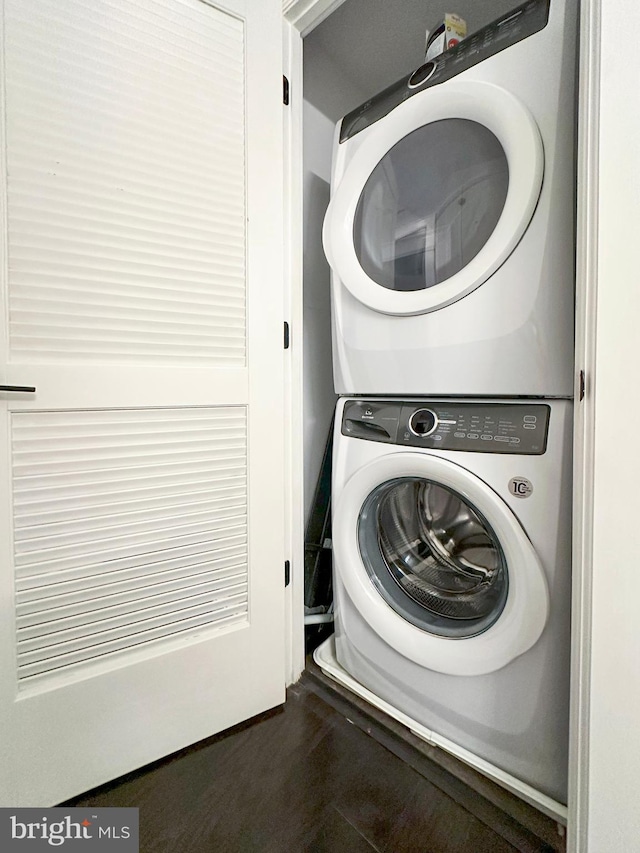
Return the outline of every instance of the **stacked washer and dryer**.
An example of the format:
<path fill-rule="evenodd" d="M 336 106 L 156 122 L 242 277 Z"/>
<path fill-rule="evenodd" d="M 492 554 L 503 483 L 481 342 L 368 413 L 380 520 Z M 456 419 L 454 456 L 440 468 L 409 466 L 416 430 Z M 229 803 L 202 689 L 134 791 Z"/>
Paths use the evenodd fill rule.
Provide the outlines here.
<path fill-rule="evenodd" d="M 336 635 L 315 652 L 322 669 L 429 740 L 447 749 L 557 819 L 566 818 L 571 586 L 571 461 L 574 299 L 574 152 L 576 0 L 528 0 L 346 116 L 337 126 L 330 202 L 322 236 L 332 271 L 333 353 L 337 407 L 333 464 L 333 538 Z"/>

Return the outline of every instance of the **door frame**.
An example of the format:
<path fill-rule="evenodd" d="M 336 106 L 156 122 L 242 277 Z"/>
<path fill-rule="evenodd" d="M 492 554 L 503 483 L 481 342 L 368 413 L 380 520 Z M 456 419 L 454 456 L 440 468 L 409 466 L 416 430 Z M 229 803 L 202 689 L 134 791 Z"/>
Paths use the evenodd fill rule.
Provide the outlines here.
<path fill-rule="evenodd" d="M 305 667 L 304 588 L 305 497 L 303 473 L 304 469 L 303 308 L 303 201 L 303 39 L 346 0 L 283 0 L 283 73 L 288 81 L 288 107 L 283 113 L 284 163 L 284 206 L 285 298 L 284 315 L 290 326 L 290 361 L 286 369 L 285 404 L 288 416 L 289 434 L 286 449 L 287 516 L 285 531 L 285 541 L 291 564 L 291 579 L 285 600 L 286 614 L 285 624 L 286 678 L 288 685 L 298 681 Z"/>
<path fill-rule="evenodd" d="M 602 0 L 582 0 L 580 10 L 579 54 L 578 73 L 576 244 L 576 288 L 574 420 L 572 572 L 573 576 L 572 615 L 572 667 L 569 767 L 569 787 L 567 853 L 581 853 L 588 850 L 589 760 L 590 745 L 591 629 L 595 468 L 595 409 L 598 264 L 598 219 L 600 100 L 600 10 Z"/>
<path fill-rule="evenodd" d="M 569 780 L 568 853 L 587 851 L 588 832 L 591 678 L 591 647 L 595 465 L 595 379 L 598 276 L 598 189 L 600 110 L 601 0 L 582 0 L 580 14 L 579 95 L 577 179 L 576 365 L 575 400 L 580 401 L 582 383 L 586 389 L 583 400 L 575 408 L 574 436 L 573 595 L 571 729 Z M 285 72 L 291 84 L 290 108 L 285 115 L 286 160 L 285 213 L 289 285 L 287 311 L 295 331 L 291 361 L 288 408 L 293 439 L 289 446 L 288 480 L 292 510 L 287 538 L 292 560 L 292 587 L 288 603 L 291 608 L 287 678 L 293 683 L 304 669 L 304 634 L 303 605 L 304 583 L 304 547 L 303 482 L 298 473 L 303 470 L 302 413 L 302 213 L 302 40 L 345 0 L 283 0 Z M 619 16 L 624 12 L 622 0 L 614 0 Z"/>
<path fill-rule="evenodd" d="M 303 7 L 324 5 L 327 0 L 296 0 L 292 3 L 284 0 L 285 14 L 282 27 L 283 45 L 283 73 L 289 82 L 288 91 L 289 103 L 283 112 L 284 174 L 284 316 L 289 325 L 290 358 L 285 368 L 285 408 L 287 412 L 288 435 L 285 444 L 285 479 L 286 487 L 285 550 L 290 556 L 290 582 L 285 591 L 285 676 L 288 687 L 299 679 L 305 667 L 304 596 L 304 549 L 305 529 L 304 506 L 304 479 L 300 472 L 304 472 L 303 361 L 303 107 L 302 89 L 303 69 L 302 39 L 304 30 L 288 20 L 285 7 L 292 6 L 293 21 L 303 22 L 308 17 Z"/>
<path fill-rule="evenodd" d="M 568 853 L 609 849 L 630 850 L 637 846 L 637 809 L 634 796 L 640 774 L 640 747 L 637 736 L 640 683 L 632 674 L 637 668 L 637 614 L 634 605 L 640 592 L 640 577 L 635 569 L 640 541 L 637 524 L 640 501 L 637 488 L 638 467 L 633 447 L 622 439 L 625 424 L 634 425 L 640 416 L 640 403 L 632 381 L 640 364 L 637 345 L 637 319 L 640 303 L 633 273 L 637 265 L 636 231 L 640 216 L 640 159 L 629 156 L 640 137 L 637 112 L 628 109 L 627 95 L 640 74 L 640 57 L 619 49 L 615 36 L 621 16 L 629 22 L 628 42 L 640 35 L 640 22 L 628 0 L 583 0 L 581 37 L 577 249 L 578 272 L 577 365 L 585 371 L 585 394 L 576 423 L 575 548 L 574 703 L 572 716 L 571 803 L 572 830 Z"/>

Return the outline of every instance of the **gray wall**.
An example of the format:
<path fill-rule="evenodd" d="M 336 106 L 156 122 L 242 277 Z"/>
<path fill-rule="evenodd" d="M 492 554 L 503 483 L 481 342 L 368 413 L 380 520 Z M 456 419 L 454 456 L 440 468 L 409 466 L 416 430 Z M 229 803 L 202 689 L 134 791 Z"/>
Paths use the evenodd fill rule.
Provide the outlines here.
<path fill-rule="evenodd" d="M 305 38 L 304 46 L 303 169 L 304 205 L 303 315 L 304 323 L 303 379 L 304 443 L 304 484 L 305 520 L 310 511 L 336 400 L 333 385 L 331 353 L 330 285 L 330 271 L 322 246 L 322 225 L 329 200 L 333 136 L 336 121 L 349 109 L 364 101 L 364 92 L 344 77 L 335 61 L 318 45 L 311 45 Z"/>
<path fill-rule="evenodd" d="M 304 331 L 303 376 L 304 446 L 305 450 L 304 483 L 305 519 L 308 518 L 335 403 L 333 388 L 331 352 L 330 299 L 329 268 L 322 249 L 321 236 L 322 223 L 329 198 L 331 151 L 334 123 L 306 101 L 304 107 L 304 249 L 303 272 L 304 279 L 303 308 Z"/>
<path fill-rule="evenodd" d="M 409 73 L 424 62 L 425 30 L 436 28 L 447 12 L 459 14 L 466 22 L 468 35 L 519 4 L 520 0 L 378 0 L 347 0 L 305 38 L 305 54 L 323 71 L 319 75 L 305 80 L 305 97 L 334 121 L 369 98 Z"/>

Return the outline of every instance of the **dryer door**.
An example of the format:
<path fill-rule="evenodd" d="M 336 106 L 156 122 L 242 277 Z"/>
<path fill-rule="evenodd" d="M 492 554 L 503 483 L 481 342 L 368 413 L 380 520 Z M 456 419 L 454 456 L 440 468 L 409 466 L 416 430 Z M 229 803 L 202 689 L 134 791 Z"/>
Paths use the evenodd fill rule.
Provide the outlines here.
<path fill-rule="evenodd" d="M 455 83 L 438 85 L 408 99 L 368 130 L 366 139 L 341 143 L 357 147 L 333 196 L 325 220 L 323 235 L 326 254 L 337 276 L 356 298 L 376 311 L 398 315 L 415 315 L 440 309 L 458 300 L 485 282 L 513 251 L 531 220 L 541 190 L 543 171 L 543 149 L 539 130 L 529 111 L 513 95 L 495 85 L 479 82 Z"/>
<path fill-rule="evenodd" d="M 526 533 L 509 507 L 485 482 L 455 463 L 426 453 L 400 452 L 386 455 L 363 467 L 348 481 L 334 506 L 333 543 L 336 570 L 355 606 L 373 629 L 393 648 L 420 665 L 443 673 L 470 676 L 496 671 L 533 646 L 544 629 L 549 612 L 548 589 L 543 569 Z"/>

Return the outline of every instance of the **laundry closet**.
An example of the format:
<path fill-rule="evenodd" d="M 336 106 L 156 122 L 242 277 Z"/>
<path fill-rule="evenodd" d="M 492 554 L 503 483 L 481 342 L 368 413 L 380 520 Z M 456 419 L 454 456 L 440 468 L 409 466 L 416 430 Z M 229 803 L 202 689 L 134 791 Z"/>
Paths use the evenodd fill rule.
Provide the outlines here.
<path fill-rule="evenodd" d="M 570 849 L 579 850 L 635 849 L 638 838 L 632 823 L 624 819 L 620 801 L 633 811 L 627 785 L 637 778 L 638 756 L 630 734 L 637 724 L 638 682 L 628 679 L 630 640 L 635 619 L 627 585 L 611 584 L 608 566 L 636 563 L 637 539 L 633 518 L 637 510 L 631 468 L 618 436 L 619 411 L 638 418 L 636 397 L 629 397 L 622 378 L 637 361 L 627 300 L 637 303 L 629 288 L 625 271 L 635 268 L 634 253 L 626 251 L 622 236 L 633 239 L 629 230 L 640 214 L 632 188 L 636 165 L 626 172 L 624 142 L 635 135 L 625 96 L 637 74 L 637 59 L 616 43 L 621 7 L 586 1 L 582 3 L 579 58 L 577 175 L 578 179 L 576 344 L 574 514 L 573 692 L 571 776 L 574 786 L 570 810 Z M 348 16 L 348 1 L 341 14 L 341 3 L 320 2 L 315 19 L 306 4 L 289 3 L 288 21 L 305 37 L 306 103 L 305 187 L 321 186 L 324 197 L 315 208 L 307 192 L 305 204 L 306 252 L 323 260 L 318 231 L 328 196 L 332 121 L 354 104 L 411 70 L 422 58 L 423 40 L 424 10 L 411 3 L 416 22 L 407 28 L 396 26 L 408 5 L 400 2 L 384 22 L 385 8 L 376 15 Z M 314 359 L 305 369 L 305 410 L 313 415 L 304 428 L 316 437 L 305 451 L 307 483 L 313 483 L 326 430 L 318 414 L 321 399 L 326 422 L 332 412 L 331 385 L 326 369 L 328 346 L 328 307 L 318 326 L 309 321 L 309 313 L 319 310 L 322 295 L 327 296 L 328 268 L 307 263 L 305 281 L 306 330 L 311 334 L 307 351 Z M 376 76 L 387 46 L 409 37 L 414 39 L 410 61 L 394 66 L 394 74 L 383 80 Z M 474 16 L 485 4 L 438 6 L 437 22 L 445 11 L 454 11 L 467 18 L 471 28 L 483 25 Z M 350 57 L 365 54 L 370 47 L 365 73 L 359 82 L 344 72 Z M 324 24 L 329 32 L 332 18 L 343 23 L 329 40 L 322 39 L 322 16 L 336 10 Z M 340 94 L 345 93 L 349 104 L 334 104 Z M 339 54 L 333 45 L 346 46 Z M 621 504 L 614 496 L 625 494 Z"/>
<path fill-rule="evenodd" d="M 368 15 L 364 4 L 348 0 L 306 38 L 304 48 L 304 239 L 306 506 L 338 392 L 334 445 L 333 552 L 336 634 L 315 653 L 322 669 L 439 745 L 479 768 L 559 820 L 566 820 L 568 754 L 571 495 L 574 293 L 574 152 L 576 6 L 572 3 L 491 4 L 478 9 L 429 9 L 435 20 L 425 22 L 423 6 L 385 4 L 380 15 Z M 433 30 L 446 10 L 468 20 L 468 37 L 437 60 L 423 62 L 425 25 Z M 546 54 L 545 77 L 528 74 L 539 53 Z M 322 218 L 324 250 L 332 268 L 332 287 L 320 240 Z M 333 349 L 333 383 L 326 362 Z"/>

